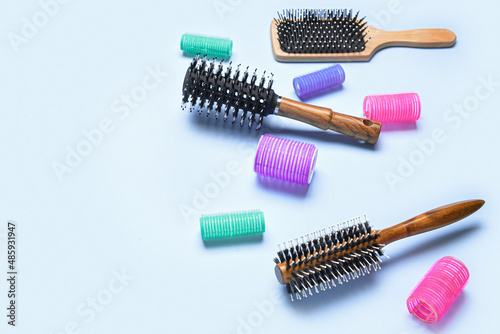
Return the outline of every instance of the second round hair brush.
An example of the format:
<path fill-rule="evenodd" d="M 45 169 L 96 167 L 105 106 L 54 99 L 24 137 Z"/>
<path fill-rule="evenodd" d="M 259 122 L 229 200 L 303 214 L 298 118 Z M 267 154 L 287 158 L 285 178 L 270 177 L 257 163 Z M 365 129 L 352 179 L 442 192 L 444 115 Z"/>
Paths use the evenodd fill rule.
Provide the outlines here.
<path fill-rule="evenodd" d="M 251 127 L 254 121 L 258 121 L 257 130 L 261 128 L 263 118 L 269 115 L 276 115 L 291 118 L 314 126 L 323 130 L 332 130 L 371 144 L 377 143 L 381 128 L 381 124 L 377 122 L 334 112 L 330 109 L 311 105 L 291 100 L 276 94 L 272 88 L 273 80 L 273 73 L 265 86 L 266 78 L 264 73 L 258 82 L 256 70 L 251 76 L 248 69 L 241 71 L 239 64 L 234 71 L 231 63 L 224 69 L 222 61 L 216 65 L 216 60 L 208 61 L 206 57 L 200 58 L 196 55 L 186 72 L 183 87 L 183 104 L 191 103 L 190 111 L 197 109 L 200 114 L 205 107 L 207 111 L 207 117 L 213 109 L 216 119 L 223 110 L 225 121 L 231 115 L 233 123 L 240 114 L 242 126 L 248 114 L 249 122 L 247 126 Z"/>
<path fill-rule="evenodd" d="M 292 300 L 311 295 L 313 290 L 317 293 L 348 281 L 370 273 L 372 269 L 376 271 L 380 268 L 380 256 L 384 255 L 381 249 L 388 244 L 398 240 L 449 225 L 466 217 L 473 213 L 483 206 L 484 200 L 469 200 L 443 206 L 424 213 L 394 226 L 380 230 L 373 230 L 366 219 L 362 220 L 358 218 L 342 225 L 337 229 L 331 226 L 330 231 L 323 229 L 279 245 L 277 256 L 274 260 L 276 264 L 275 272 L 278 282 L 285 285 Z"/>

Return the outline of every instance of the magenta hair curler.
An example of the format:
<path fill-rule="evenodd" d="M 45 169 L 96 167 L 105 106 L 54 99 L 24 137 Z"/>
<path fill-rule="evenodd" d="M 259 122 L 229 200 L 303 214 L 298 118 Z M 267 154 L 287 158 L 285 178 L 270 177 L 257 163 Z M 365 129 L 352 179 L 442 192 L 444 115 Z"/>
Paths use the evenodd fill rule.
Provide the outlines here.
<path fill-rule="evenodd" d="M 420 99 L 417 93 L 397 93 L 399 94 L 376 95 L 372 95 L 366 96 L 363 102 L 363 110 L 366 118 L 375 121 L 383 123 L 386 122 L 413 122 L 419 119 L 421 111 L 421 106 Z"/>
<path fill-rule="evenodd" d="M 265 134 L 260 138 L 255 159 L 254 169 L 256 173 L 273 178 L 299 184 L 310 184 L 314 171 L 317 155 L 317 149 L 314 145 L 306 143 L 276 137 L 271 135 Z"/>
<path fill-rule="evenodd" d="M 469 278 L 469 271 L 463 263 L 452 257 L 443 257 L 434 264 L 414 289 L 407 300 L 407 307 L 410 313 L 423 321 L 430 323 L 435 323 L 442 317 L 463 289 L 467 283 Z"/>

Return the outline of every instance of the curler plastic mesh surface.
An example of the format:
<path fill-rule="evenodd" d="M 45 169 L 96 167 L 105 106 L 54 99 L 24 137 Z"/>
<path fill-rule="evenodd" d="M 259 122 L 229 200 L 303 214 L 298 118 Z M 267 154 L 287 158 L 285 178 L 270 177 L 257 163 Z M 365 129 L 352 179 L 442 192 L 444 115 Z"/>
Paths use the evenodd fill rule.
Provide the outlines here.
<path fill-rule="evenodd" d="M 259 210 L 253 210 L 251 211 L 246 211 L 203 215 L 200 219 L 200 226 L 202 239 L 213 239 L 226 238 L 244 235 L 257 234 L 264 233 L 265 229 L 265 221 L 263 212 Z"/>
<path fill-rule="evenodd" d="M 226 59 L 230 57 L 232 53 L 233 41 L 229 39 L 225 38 L 214 37 L 208 36 L 189 34 L 183 34 L 181 40 L 181 49 L 188 54 L 192 55 L 200 53 L 202 55 L 206 55 L 209 57 L 215 57 L 219 58 Z"/>
<path fill-rule="evenodd" d="M 383 123 L 386 122 L 412 122 L 418 120 L 421 112 L 421 105 L 419 97 L 417 93 L 399 93 L 397 94 L 375 95 L 366 96 L 363 103 L 363 108 L 365 117 L 371 120 Z"/>
<path fill-rule="evenodd" d="M 307 143 L 285 139 L 266 134 L 260 138 L 255 159 L 254 169 L 256 173 L 278 179 L 294 183 L 303 184 L 308 184 L 311 182 L 317 157 L 317 149 L 314 145 Z"/>
<path fill-rule="evenodd" d="M 435 323 L 444 315 L 468 282 L 469 276 L 468 270 L 464 264 L 458 260 L 452 257 L 444 257 L 436 262 L 414 289 L 407 300 L 407 307 L 410 313 L 422 320 L 429 323 Z"/>
<path fill-rule="evenodd" d="M 300 98 L 305 98 L 318 93 L 323 92 L 329 89 L 342 84 L 345 80 L 345 73 L 341 65 L 336 64 L 327 68 L 294 78 L 293 81 L 293 85 L 296 95 Z"/>

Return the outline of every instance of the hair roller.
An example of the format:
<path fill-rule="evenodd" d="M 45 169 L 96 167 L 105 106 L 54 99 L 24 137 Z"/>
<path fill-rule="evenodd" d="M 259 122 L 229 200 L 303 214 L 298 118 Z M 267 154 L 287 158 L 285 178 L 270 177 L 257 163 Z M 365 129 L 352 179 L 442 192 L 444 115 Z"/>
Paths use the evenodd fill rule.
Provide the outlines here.
<path fill-rule="evenodd" d="M 469 271 L 463 263 L 452 257 L 443 257 L 434 264 L 414 289 L 407 300 L 407 307 L 410 313 L 423 321 L 430 323 L 435 323 L 443 316 L 459 295 L 467 283 L 469 278 Z"/>
<path fill-rule="evenodd" d="M 271 135 L 265 134 L 260 139 L 255 159 L 254 169 L 256 173 L 273 178 L 286 181 L 305 185 L 311 183 L 317 156 L 317 149 L 314 145 L 306 143 L 275 137 Z"/>
<path fill-rule="evenodd" d="M 293 86 L 297 96 L 302 99 L 318 93 L 324 92 L 332 88 L 343 84 L 345 80 L 345 74 L 341 65 L 336 64 L 327 68 L 304 75 L 297 77 L 293 79 Z"/>
<path fill-rule="evenodd" d="M 216 37 L 207 36 L 191 34 L 183 34 L 182 36 L 180 45 L 182 50 L 186 53 L 190 55 L 194 55 L 199 53 L 203 55 L 207 55 L 209 57 L 215 57 L 224 59 L 230 57 L 232 53 L 233 41 L 229 39 Z"/>
<path fill-rule="evenodd" d="M 413 122 L 419 119 L 421 111 L 421 106 L 420 99 L 417 93 L 399 93 L 397 94 L 375 95 L 366 96 L 363 102 L 363 109 L 365 117 L 371 120 L 383 123 L 386 122 Z"/>
<path fill-rule="evenodd" d="M 231 237 L 264 233 L 265 229 L 265 221 L 263 212 L 259 210 L 253 210 L 249 211 L 245 211 L 225 213 L 205 215 L 200 217 L 200 225 L 202 240 L 212 239 L 227 238 Z"/>

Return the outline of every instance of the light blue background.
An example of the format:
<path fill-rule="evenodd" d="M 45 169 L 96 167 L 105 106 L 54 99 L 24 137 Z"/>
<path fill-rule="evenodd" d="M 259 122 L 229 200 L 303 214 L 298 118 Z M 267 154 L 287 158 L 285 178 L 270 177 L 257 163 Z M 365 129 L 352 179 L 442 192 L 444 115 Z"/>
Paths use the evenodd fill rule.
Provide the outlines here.
<path fill-rule="evenodd" d="M 276 93 L 295 99 L 291 82 L 295 76 L 321 68 L 326 65 L 276 63 L 271 52 L 269 26 L 278 9 L 304 7 L 306 2 L 230 0 L 188 1 L 68 1 L 45 22 L 20 45 L 11 42 L 13 34 L 21 35 L 26 17 L 31 23 L 42 9 L 37 0 L 24 1 L 2 1 L 0 8 L 0 94 L 1 98 L 0 145 L 0 268 L 6 268 L 5 229 L 9 218 L 19 223 L 19 269 L 18 326 L 14 329 L 6 325 L 5 311 L 0 312 L 1 333 L 136 333 L 140 332 L 215 333 L 329 332 L 348 333 L 498 333 L 499 298 L 496 247 L 499 232 L 497 119 L 500 88 L 495 14 L 500 6 L 492 1 L 459 2 L 453 1 L 356 1 L 307 1 L 311 8 L 358 8 L 371 24 L 391 31 L 418 28 L 449 28 L 458 35 L 456 46 L 445 50 L 394 48 L 379 51 L 369 63 L 345 63 L 346 81 L 342 90 L 308 101 L 351 115 L 362 116 L 362 100 L 367 94 L 418 91 L 422 101 L 422 115 L 415 129 L 383 131 L 375 148 L 292 121 L 270 116 L 264 123 L 275 135 L 316 144 L 319 150 L 316 172 L 309 189 L 282 189 L 259 183 L 253 169 L 253 156 L 260 134 L 180 110 L 181 84 L 189 60 L 179 49 L 180 36 L 186 32 L 230 37 L 234 42 L 232 61 L 274 73 Z M 292 304 L 274 276 L 273 261 L 277 243 L 366 213 L 376 228 L 385 228 L 433 208 L 458 200 L 484 198 L 487 204 L 476 214 L 454 225 L 392 244 L 386 250 L 391 259 L 381 263 L 384 270 L 300 302 Z M 404 304 L 409 293 L 435 260 L 447 255 L 456 256 L 468 266 L 471 276 L 469 284 L 441 323 L 427 326 L 409 315 Z M 240 243 L 202 244 L 198 222 L 199 214 L 256 208 L 264 210 L 267 230 L 262 240 Z M 65 164 L 69 151 L 79 147 L 91 151 L 58 177 L 53 164 Z M 398 173 L 402 160 L 419 162 L 391 187 L 386 173 Z M 149 88 L 144 100 L 129 108 L 121 99 L 140 90 L 144 82 Z M 436 129 L 446 138 L 422 155 L 419 143 L 428 141 Z M 91 147 L 85 147 L 86 133 L 100 127 L 108 132 Z M 0 280 L 0 306 L 7 305 L 6 280 Z M 212 175 L 226 175 L 228 164 L 232 175 L 215 188 Z M 462 117 L 452 110 L 455 105 L 473 109 Z M 103 302 L 92 312 L 90 304 L 94 299 Z M 488 92 L 483 80 L 495 82 Z"/>

